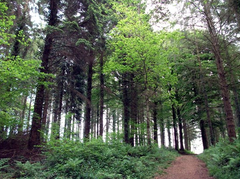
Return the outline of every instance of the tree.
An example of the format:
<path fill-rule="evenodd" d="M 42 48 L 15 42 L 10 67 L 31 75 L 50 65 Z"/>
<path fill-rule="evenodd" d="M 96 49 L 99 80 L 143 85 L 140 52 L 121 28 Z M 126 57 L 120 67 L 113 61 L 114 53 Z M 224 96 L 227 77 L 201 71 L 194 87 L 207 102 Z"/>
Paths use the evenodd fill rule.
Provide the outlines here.
<path fill-rule="evenodd" d="M 47 79 L 45 77 L 41 78 L 40 78 L 38 83 L 35 101 L 34 107 L 34 111 L 32 119 L 32 125 L 29 138 L 28 144 L 28 148 L 31 150 L 33 149 L 35 145 L 40 145 L 41 143 L 42 117 L 43 106 L 45 89 L 44 82 Z M 55 33 L 52 32 L 48 33 L 45 39 L 45 44 L 42 57 L 42 62 L 40 70 L 42 73 L 47 74 L 49 73 L 49 58 L 51 51 L 52 46 L 54 37 L 53 34 Z M 49 12 L 50 10 L 49 17 L 49 21 L 48 23 L 49 27 L 53 27 L 57 25 L 57 21 L 58 5 L 59 1 L 57 0 L 50 0 L 49 3 Z"/>
<path fill-rule="evenodd" d="M 154 33 L 148 23 L 148 17 L 147 15 L 124 11 L 124 7 L 122 7 L 121 11 L 125 16 L 112 31 L 109 42 L 113 50 L 112 56 L 105 65 L 105 67 L 108 71 L 118 75 L 122 90 L 122 101 L 124 109 L 123 120 L 124 118 L 124 140 L 126 143 L 130 143 L 129 138 L 130 132 L 129 134 L 130 129 L 134 128 L 130 122 L 131 114 L 131 101 L 136 100 L 131 98 L 130 91 L 133 84 L 139 88 L 134 92 L 141 91 L 137 93 L 142 99 L 145 106 L 143 110 L 145 114 L 145 121 L 147 128 L 147 138 L 148 144 L 151 144 L 151 127 L 152 121 L 150 117 L 150 107 L 152 103 L 151 101 L 154 97 L 155 91 L 154 89 L 157 85 L 160 88 L 169 83 L 175 83 L 175 77 L 170 73 L 171 69 L 168 63 L 168 60 L 172 54 L 177 53 L 177 49 L 173 46 L 169 48 L 172 40 L 177 42 L 181 35 L 177 32 L 171 33 Z"/>
<path fill-rule="evenodd" d="M 209 32 L 211 39 L 212 46 L 212 50 L 214 54 L 218 71 L 219 80 L 222 96 L 224 107 L 224 108 L 226 115 L 226 120 L 228 135 L 230 141 L 233 142 L 234 138 L 236 138 L 235 124 L 234 121 L 233 114 L 231 106 L 230 97 L 228 86 L 225 75 L 225 72 L 223 64 L 223 58 L 221 54 L 219 39 L 213 20 L 210 9 L 210 4 L 207 0 L 206 2 L 201 1 L 202 5 L 203 5 L 204 9 L 205 16 Z"/>
<path fill-rule="evenodd" d="M 14 24 L 13 19 L 16 17 L 12 15 L 8 16 L 6 12 L 8 8 L 5 3 L 0 2 L 0 6 L 1 19 L 0 28 L 0 36 L 1 34 L 0 44 L 1 48 L 0 53 L 0 64 L 1 68 L 0 73 L 0 94 L 1 92 L 0 112 L 1 120 L 0 125 L 0 131 L 4 135 L 0 137 L 6 137 L 6 133 L 8 130 L 15 131 L 15 135 L 17 130 L 22 131 L 22 124 L 23 114 L 19 115 L 20 111 L 23 112 L 21 106 L 22 102 L 19 96 L 27 96 L 30 90 L 34 87 L 36 79 L 39 75 L 37 69 L 39 66 L 39 61 L 30 59 L 25 56 L 25 60 L 18 54 L 13 54 L 11 50 L 12 44 L 11 42 L 15 40 L 20 45 L 24 47 L 29 45 L 27 36 L 22 35 L 16 35 L 12 33 L 10 29 Z"/>

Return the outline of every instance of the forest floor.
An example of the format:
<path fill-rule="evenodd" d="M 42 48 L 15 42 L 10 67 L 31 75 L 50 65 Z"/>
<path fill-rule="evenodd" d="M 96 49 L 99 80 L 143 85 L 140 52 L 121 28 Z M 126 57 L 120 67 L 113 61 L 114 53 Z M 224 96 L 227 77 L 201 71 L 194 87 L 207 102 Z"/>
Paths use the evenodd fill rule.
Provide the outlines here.
<path fill-rule="evenodd" d="M 159 176 L 156 176 L 155 179 L 215 179 L 212 177 L 210 177 L 208 171 L 204 162 L 203 162 L 194 155 L 182 155 L 178 157 L 177 157 L 175 161 L 171 164 L 172 165 L 165 170 L 164 169 L 164 174 Z"/>

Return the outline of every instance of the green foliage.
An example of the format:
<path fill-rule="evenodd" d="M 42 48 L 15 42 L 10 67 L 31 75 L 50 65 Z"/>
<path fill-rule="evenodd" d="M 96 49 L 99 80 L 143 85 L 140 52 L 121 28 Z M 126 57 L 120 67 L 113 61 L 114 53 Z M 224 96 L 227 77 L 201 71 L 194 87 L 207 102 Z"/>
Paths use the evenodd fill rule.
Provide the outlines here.
<path fill-rule="evenodd" d="M 32 164 L 28 161 L 24 163 L 17 161 L 16 166 L 16 170 L 14 175 L 16 175 L 13 177 L 22 178 L 20 177 L 27 178 L 36 177 L 37 179 L 40 175 L 40 171 L 44 168 L 43 167 L 40 163 L 36 163 Z"/>
<path fill-rule="evenodd" d="M 81 178 L 88 179 L 92 178 L 105 179 L 114 179 L 131 178 L 142 179 L 151 178 L 159 171 L 159 167 L 165 168 L 167 164 L 177 156 L 177 152 L 172 152 L 165 149 L 160 149 L 156 146 L 144 146 L 132 147 L 115 140 L 112 140 L 108 143 L 103 142 L 102 139 L 96 139 L 84 144 L 80 142 L 65 139 L 63 140 L 52 140 L 46 147 L 46 160 L 32 164 L 29 162 L 24 163 L 18 162 L 16 163 L 14 177 L 21 178 Z"/>
<path fill-rule="evenodd" d="M 6 179 L 11 178 L 11 174 L 9 173 L 13 173 L 13 171 L 9 166 L 9 160 L 11 159 L 7 158 L 2 158 L 4 159 L 0 159 L 0 178 L 2 179 Z"/>
<path fill-rule="evenodd" d="M 18 34 L 16 35 L 9 33 L 13 25 L 13 20 L 16 16 L 8 16 L 7 13 L 8 8 L 5 3 L 0 2 L 0 64 L 0 92 L 1 96 L 0 101 L 0 127 L 6 127 L 11 126 L 19 121 L 19 115 L 15 115 L 18 111 L 22 111 L 21 97 L 27 96 L 31 90 L 35 88 L 35 84 L 38 78 L 41 74 L 39 73 L 40 61 L 31 59 L 24 59 L 19 56 L 13 55 L 10 49 L 12 45 L 11 42 L 17 40 L 20 44 L 24 46 L 28 46 L 30 41 L 24 34 L 23 30 L 18 31 Z"/>
<path fill-rule="evenodd" d="M 12 124 L 19 116 L 14 116 L 14 111 L 20 110 L 21 106 L 19 103 L 19 96 L 26 95 L 28 94 L 30 90 L 34 88 L 36 79 L 39 75 L 38 68 L 40 64 L 39 61 L 33 60 L 24 60 L 19 57 L 12 59 L 9 56 L 8 60 L 2 59 L 0 59 L 0 92 L 1 96 L 0 105 L 0 126 L 4 126 L 4 125 L 8 126 Z"/>
<path fill-rule="evenodd" d="M 14 37 L 14 35 L 7 33 L 9 29 L 13 24 L 13 19 L 15 19 L 15 16 L 8 16 L 6 13 L 8 9 L 8 6 L 7 8 L 6 3 L 0 2 L 0 46 L 5 45 L 9 45 L 9 40 Z"/>
<path fill-rule="evenodd" d="M 4 159 L 0 159 L 0 170 L 1 170 L 9 166 L 10 165 L 6 164 L 9 160 L 8 158 L 2 158 Z"/>
<path fill-rule="evenodd" d="M 223 141 L 219 142 L 216 146 L 204 151 L 204 153 L 199 156 L 204 162 L 206 162 L 208 168 L 211 175 L 212 175 L 218 179 L 229 179 L 227 178 L 235 179 L 239 179 L 240 177 L 240 141 L 238 140 L 237 139 L 234 143 L 230 143 L 227 141 Z"/>
<path fill-rule="evenodd" d="M 80 178 L 148 178 L 153 176 L 157 171 L 160 164 L 166 165 L 169 161 L 173 160 L 177 153 L 172 153 L 166 150 L 158 148 L 154 146 L 146 146 L 132 147 L 128 145 L 113 140 L 108 143 L 105 143 L 100 139 L 94 140 L 85 144 L 68 140 L 59 141 L 55 141 L 51 143 L 48 147 L 50 152 L 47 152 L 47 168 L 52 168 L 50 169 L 59 176 L 65 177 Z"/>

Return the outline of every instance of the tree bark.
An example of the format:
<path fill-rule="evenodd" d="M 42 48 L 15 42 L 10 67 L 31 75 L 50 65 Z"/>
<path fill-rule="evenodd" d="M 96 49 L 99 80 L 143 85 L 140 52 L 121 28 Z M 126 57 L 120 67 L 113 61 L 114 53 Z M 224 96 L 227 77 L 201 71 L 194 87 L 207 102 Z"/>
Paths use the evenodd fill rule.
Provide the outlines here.
<path fill-rule="evenodd" d="M 180 110 L 181 109 L 177 108 L 177 112 L 179 125 L 179 130 L 180 144 L 180 150 L 183 151 L 184 151 L 183 138 L 183 132 L 182 119 L 181 115 Z"/>
<path fill-rule="evenodd" d="M 91 121 L 91 103 L 92 87 L 92 80 L 93 70 L 93 66 L 94 58 L 92 54 L 91 53 L 90 58 L 88 62 L 88 71 L 87 88 L 87 96 L 86 107 L 85 114 L 84 137 L 85 141 L 88 141 L 90 136 L 89 137 L 90 133 L 90 129 L 91 125 L 90 127 Z"/>
<path fill-rule="evenodd" d="M 132 147 L 133 145 L 134 147 L 134 140 L 136 137 L 136 129 L 137 117 L 138 101 L 138 94 L 137 89 L 134 84 L 134 74 L 131 74 L 130 77 L 130 107 L 130 136 L 129 141 Z"/>
<path fill-rule="evenodd" d="M 103 119 L 104 103 L 104 82 L 103 67 L 103 52 L 101 52 L 100 61 L 100 136 L 103 136 Z"/>
<path fill-rule="evenodd" d="M 156 102 L 154 102 L 153 112 L 153 116 L 154 128 L 154 141 L 157 145 L 158 143 L 158 130 L 157 115 L 157 107 L 158 103 Z"/>
<path fill-rule="evenodd" d="M 165 146 L 165 132 L 164 119 L 161 114 L 160 119 L 160 133 L 161 143 L 161 147 Z M 161 109 L 160 114 L 164 113 L 163 112 L 162 105 L 161 101 L 160 104 L 159 103 Z"/>
<path fill-rule="evenodd" d="M 168 140 L 168 145 L 170 149 L 172 145 L 171 142 L 172 141 L 171 138 L 170 123 L 170 120 L 167 120 L 167 126 Z"/>
<path fill-rule="evenodd" d="M 35 145 L 40 145 L 41 143 L 41 135 L 40 131 L 42 126 L 41 124 L 42 120 L 42 115 L 44 96 L 45 91 L 45 87 L 42 83 L 47 79 L 43 78 L 45 79 L 39 79 L 39 84 L 37 88 L 37 91 L 35 101 L 34 110 L 32 120 L 32 125 L 30 133 L 30 135 L 28 143 L 28 149 L 32 150 L 33 149 Z M 49 72 L 48 65 L 50 53 L 52 48 L 53 40 L 53 33 L 48 33 L 45 39 L 45 44 L 42 59 L 42 65 L 41 63 L 42 68 L 40 68 L 40 72 L 48 74 L 47 73 Z M 58 4 L 59 0 L 50 0 L 49 4 L 50 6 L 50 16 L 48 25 L 51 26 L 56 26 L 57 24 L 57 20 Z"/>
<path fill-rule="evenodd" d="M 178 137 L 177 124 L 176 111 L 174 106 L 172 103 L 172 111 L 173 123 L 174 135 L 175 149 L 175 150 L 179 150 L 178 141 Z"/>
<path fill-rule="evenodd" d="M 205 121 L 201 119 L 200 122 L 200 127 L 202 139 L 203 147 L 204 150 L 209 148 L 207 136 L 205 128 Z"/>
<path fill-rule="evenodd" d="M 224 106 L 224 108 L 226 116 L 226 123 L 227 127 L 228 135 L 230 142 L 233 142 L 236 137 L 235 125 L 231 105 L 229 91 L 225 75 L 225 71 L 223 65 L 223 61 L 218 37 L 216 29 L 214 25 L 214 24 L 210 9 L 210 5 L 208 1 L 206 2 L 202 0 L 202 2 L 204 9 L 205 16 L 208 27 L 208 29 L 210 34 L 212 46 L 212 50 L 214 54 L 216 63 L 219 80 L 221 91 L 222 98 Z"/>
<path fill-rule="evenodd" d="M 128 89 L 128 74 L 124 73 L 123 76 L 122 82 L 123 88 L 123 117 L 124 133 L 124 141 L 125 143 L 129 143 L 130 142 L 129 139 L 129 127 L 130 111 L 130 105 L 128 91 L 129 87 Z"/>
<path fill-rule="evenodd" d="M 189 141 L 188 126 L 186 122 L 186 119 L 183 119 L 183 124 L 184 138 L 185 149 L 188 150 L 190 150 L 189 144 L 190 142 Z"/>

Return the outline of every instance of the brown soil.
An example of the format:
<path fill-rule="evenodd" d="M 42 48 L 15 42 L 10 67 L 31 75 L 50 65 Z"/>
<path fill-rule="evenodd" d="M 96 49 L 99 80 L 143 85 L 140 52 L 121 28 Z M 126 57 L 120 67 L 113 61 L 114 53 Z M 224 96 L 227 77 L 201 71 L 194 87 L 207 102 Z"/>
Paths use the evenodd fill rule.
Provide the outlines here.
<path fill-rule="evenodd" d="M 210 177 L 207 169 L 205 163 L 204 163 L 195 156 L 193 155 L 182 155 L 175 160 L 170 167 L 165 170 L 164 169 L 165 174 L 155 177 L 155 179 L 215 179 L 212 177 Z"/>

